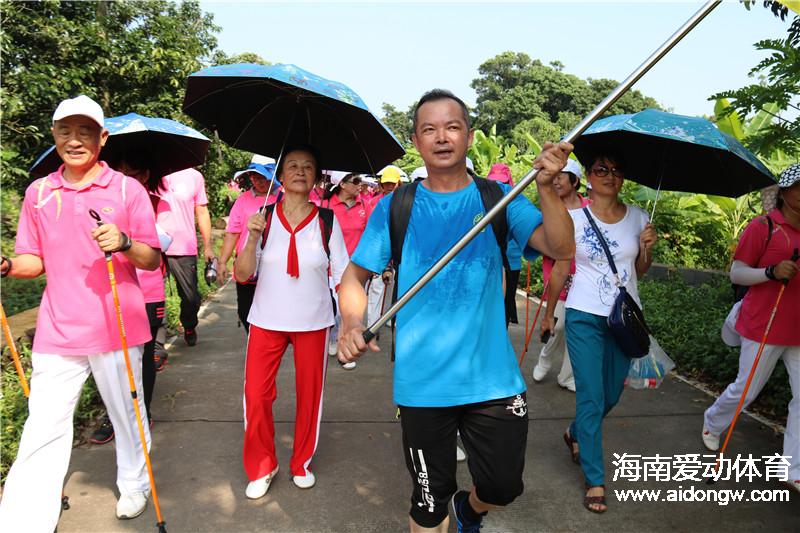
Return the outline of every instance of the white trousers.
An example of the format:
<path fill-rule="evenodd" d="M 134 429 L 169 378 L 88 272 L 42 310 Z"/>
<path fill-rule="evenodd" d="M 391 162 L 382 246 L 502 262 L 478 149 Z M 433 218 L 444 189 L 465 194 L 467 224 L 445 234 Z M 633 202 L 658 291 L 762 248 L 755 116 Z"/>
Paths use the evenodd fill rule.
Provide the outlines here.
<path fill-rule="evenodd" d="M 392 295 L 393 283 L 386 285 L 383 281 L 381 276 L 377 276 L 372 278 L 368 286 L 368 299 L 367 324 L 370 325 L 380 318 L 382 308 L 384 312 L 388 310 Z"/>
<path fill-rule="evenodd" d="M 766 344 L 764 348 L 760 361 L 752 380 L 743 407 L 747 408 L 757 397 L 772 374 L 778 360 L 782 358 L 786 367 L 792 392 L 792 399 L 789 404 L 787 424 L 784 439 L 783 456 L 790 456 L 789 476 L 791 480 L 800 480 L 800 346 L 783 346 Z M 705 411 L 704 420 L 706 428 L 714 435 L 722 435 L 731 423 L 746 382 L 759 348 L 760 343 L 742 337 L 738 374 L 735 381 L 730 384 L 710 408 Z"/>
<path fill-rule="evenodd" d="M 543 370 L 549 370 L 555 355 L 563 358 L 561 368 L 557 378 L 558 385 L 565 386 L 570 383 L 574 383 L 574 379 L 566 342 L 565 327 L 565 301 L 559 300 L 556 305 L 554 316 L 558 319 L 555 326 L 554 331 L 547 343 L 543 347 L 540 353 L 538 364 Z"/>
<path fill-rule="evenodd" d="M 0 504 L 0 532 L 22 531 L 52 533 L 58 522 L 62 490 L 69 463 L 73 441 L 73 415 L 83 384 L 91 372 L 94 378 L 114 429 L 117 465 L 117 487 L 121 493 L 149 490 L 149 482 L 132 401 L 123 353 L 118 351 L 82 356 L 68 356 L 32 353 L 31 393 L 28 401 L 29 415 L 25 423 L 17 455 L 8 475 Z M 142 345 L 128 348 L 136 385 L 138 399 L 149 450 L 150 436 L 143 399 L 141 375 Z"/>

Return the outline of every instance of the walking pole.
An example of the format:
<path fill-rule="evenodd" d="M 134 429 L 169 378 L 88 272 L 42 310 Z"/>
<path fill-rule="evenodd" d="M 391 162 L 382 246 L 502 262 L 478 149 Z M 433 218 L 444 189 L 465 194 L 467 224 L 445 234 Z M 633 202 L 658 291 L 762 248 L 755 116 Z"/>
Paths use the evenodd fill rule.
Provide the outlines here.
<path fill-rule="evenodd" d="M 528 331 L 529 321 L 530 297 L 530 275 L 531 269 L 530 262 L 527 262 L 526 287 L 525 291 L 526 295 L 525 318 L 525 327 L 524 331 L 526 332 Z"/>
<path fill-rule="evenodd" d="M 30 389 L 22 365 L 7 319 L 4 308 L 0 302 L 0 316 L 2 320 L 2 329 L 14 363 L 23 392 L 26 398 L 30 397 Z M 69 498 L 62 491 L 61 504 L 62 511 L 70 509 Z"/>
<path fill-rule="evenodd" d="M 724 442 L 717 457 L 714 471 L 717 472 L 719 468 L 721 459 L 727 447 L 734 430 L 738 417 L 741 411 L 751 383 L 766 344 L 767 338 L 777 311 L 780 302 L 786 287 L 788 284 L 788 279 L 782 282 L 777 298 L 773 307 L 758 349 L 757 354 L 750 371 L 741 396 L 735 411 L 734 416 L 730 425 Z M 800 258 L 800 254 L 796 248 L 792 257 L 792 261 L 795 262 Z M 713 483 L 713 478 L 709 478 L 708 484 Z"/>
<path fill-rule="evenodd" d="M 520 367 L 521 366 L 528 351 L 529 343 L 531 339 L 541 310 L 546 296 L 549 282 L 543 288 L 543 293 L 542 295 L 531 325 L 530 330 L 526 335 L 524 349 L 520 357 L 518 362 Z"/>
<path fill-rule="evenodd" d="M 362 334 L 365 342 L 371 341 L 380 329 L 475 237 L 485 229 L 499 213 L 529 185 L 534 181 L 538 170 L 532 170 L 526 175 L 468 232 L 456 243 L 413 285 L 397 301 L 391 308 Z M 710 0 L 702 7 L 622 82 L 576 126 L 562 140 L 572 143 L 596 120 L 605 112 L 686 35 L 722 1 L 720 0 Z"/>
<path fill-rule="evenodd" d="M 127 339 L 122 316 L 111 252 L 106 252 L 105 257 L 114 304 L 122 345 L 122 349 L 124 357 L 131 396 L 137 421 L 138 429 L 146 464 L 155 509 L 158 521 L 157 525 L 159 533 L 166 533 L 165 522 L 162 517 L 151 463 L 148 450 L 138 399 L 134 378 L 129 356 Z M 98 213 L 90 208 L 89 213 L 97 222 L 98 226 L 102 226 L 103 222 Z"/>
<path fill-rule="evenodd" d="M 0 303 L 0 311 L 2 319 L 2 329 L 12 357 L 19 379 L 23 391 L 26 398 L 30 396 L 30 391 L 20 358 L 16 348 L 3 306 Z"/>

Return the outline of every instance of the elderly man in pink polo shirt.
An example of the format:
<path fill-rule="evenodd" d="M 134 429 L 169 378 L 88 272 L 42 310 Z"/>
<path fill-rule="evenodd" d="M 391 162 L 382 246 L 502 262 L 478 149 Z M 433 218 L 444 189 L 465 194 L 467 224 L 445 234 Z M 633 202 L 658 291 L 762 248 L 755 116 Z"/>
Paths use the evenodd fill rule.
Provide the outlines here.
<path fill-rule="evenodd" d="M 54 531 L 59 517 L 61 492 L 71 453 L 73 433 L 72 418 L 81 387 L 91 372 L 116 431 L 117 486 L 121 494 L 115 512 L 120 519 L 137 517 L 144 510 L 150 491 L 144 456 L 137 428 L 104 253 L 112 252 L 121 309 L 124 320 L 140 410 L 145 413 L 141 383 L 142 345 L 151 338 L 143 295 L 137 279 L 136 269 L 154 270 L 159 266 L 159 245 L 151 203 L 142 184 L 111 169 L 97 157 L 108 136 L 101 107 L 84 95 L 61 102 L 54 113 L 52 130 L 57 152 L 65 163 L 55 172 L 34 182 L 26 191 L 18 227 L 15 258 L 2 258 L 2 275 L 30 279 L 45 274 L 48 280 L 40 305 L 32 355 L 32 373 L 28 415 L 16 459 L 8 475 L 0 507 L 0 531 Z M 99 228 L 90 216 L 90 208 L 99 213 L 105 223 Z M 144 427 L 149 446 L 149 430 L 145 419 Z"/>
<path fill-rule="evenodd" d="M 166 191 L 161 194 L 170 207 L 169 212 L 158 212 L 157 222 L 174 239 L 166 255 L 168 269 L 175 279 L 180 300 L 180 321 L 184 331 L 184 339 L 187 345 L 194 346 L 197 342 L 196 328 L 198 323 L 198 314 L 201 302 L 201 297 L 198 289 L 197 266 L 198 245 L 195 223 L 203 239 L 203 252 L 207 263 L 216 258 L 211 245 L 211 220 L 207 206 L 208 202 L 202 174 L 193 167 L 165 176 L 163 180 Z"/>

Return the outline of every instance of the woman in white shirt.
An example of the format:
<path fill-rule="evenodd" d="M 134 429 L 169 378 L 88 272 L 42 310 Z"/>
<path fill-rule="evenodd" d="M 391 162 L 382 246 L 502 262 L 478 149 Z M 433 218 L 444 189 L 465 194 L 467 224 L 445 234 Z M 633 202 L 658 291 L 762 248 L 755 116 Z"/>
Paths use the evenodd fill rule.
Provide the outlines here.
<path fill-rule="evenodd" d="M 637 286 L 638 278 L 648 270 L 652 262 L 651 250 L 656 240 L 656 233 L 646 213 L 638 207 L 624 204 L 618 197 L 626 174 L 622 156 L 607 150 L 591 159 L 592 163 L 587 168 L 587 176 L 594 192 L 591 206 L 569 211 L 574 223 L 576 244 L 575 271 L 566 301 L 566 335 L 569 355 L 574 374 L 576 391 L 576 417 L 564 435 L 574 462 L 581 464 L 584 475 L 586 491 L 584 505 L 590 512 L 601 513 L 606 511 L 602 441 L 602 420 L 619 401 L 631 361 L 616 344 L 607 325 L 607 319 L 618 292 L 617 281 L 599 239 L 588 220 L 586 210 L 593 217 L 611 252 L 622 283 L 633 298 L 640 304 Z M 549 294 L 551 300 L 557 299 L 569 275 L 570 260 L 556 262 L 551 275 Z M 551 313 L 543 319 L 542 329 L 553 329 Z"/>
<path fill-rule="evenodd" d="M 311 488 L 316 479 L 309 468 L 318 440 L 327 357 L 326 346 L 328 332 L 334 321 L 331 287 L 337 289 L 342 274 L 348 262 L 348 255 L 340 226 L 333 215 L 309 202 L 309 193 L 321 174 L 315 150 L 309 146 L 287 151 L 278 164 L 277 175 L 284 186 L 285 196 L 266 216 L 259 212 L 250 217 L 247 224 L 248 240 L 234 267 L 235 280 L 247 280 L 257 271 L 258 282 L 248 320 L 250 327 L 248 339 L 244 389 L 245 411 L 244 467 L 250 481 L 245 492 L 248 498 L 255 499 L 264 496 L 278 470 L 274 441 L 274 425 L 272 405 L 276 397 L 275 380 L 282 356 L 289 344 L 293 346 L 296 375 L 296 413 L 294 443 L 290 466 L 293 481 L 299 488 Z"/>

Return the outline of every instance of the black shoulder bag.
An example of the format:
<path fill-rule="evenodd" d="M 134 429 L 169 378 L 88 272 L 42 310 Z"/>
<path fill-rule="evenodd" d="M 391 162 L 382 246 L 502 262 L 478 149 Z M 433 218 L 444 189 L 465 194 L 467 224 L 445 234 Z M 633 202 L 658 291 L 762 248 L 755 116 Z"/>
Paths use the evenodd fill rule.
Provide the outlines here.
<path fill-rule="evenodd" d="M 641 309 L 622 283 L 617 270 L 611 253 L 603 236 L 590 213 L 589 208 L 584 206 L 583 210 L 605 252 L 610 267 L 616 279 L 616 285 L 619 292 L 612 306 L 607 322 L 612 335 L 620 348 L 628 357 L 639 358 L 648 354 L 650 346 L 650 332 Z"/>

